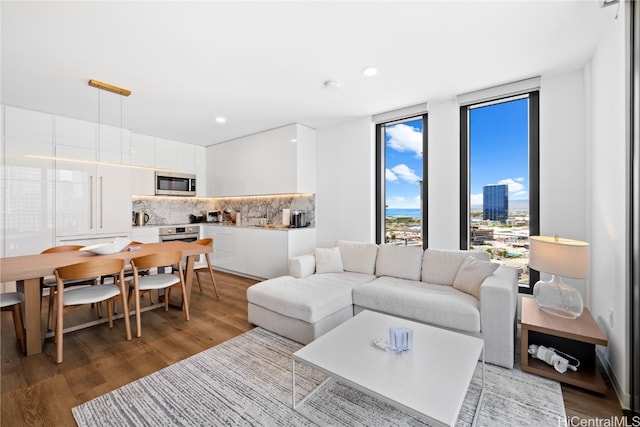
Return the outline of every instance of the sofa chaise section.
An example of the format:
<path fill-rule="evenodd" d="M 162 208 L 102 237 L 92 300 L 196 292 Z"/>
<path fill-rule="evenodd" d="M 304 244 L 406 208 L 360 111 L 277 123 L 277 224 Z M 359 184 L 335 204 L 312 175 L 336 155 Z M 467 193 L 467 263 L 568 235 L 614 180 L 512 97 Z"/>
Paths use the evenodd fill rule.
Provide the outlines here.
<path fill-rule="evenodd" d="M 249 322 L 304 344 L 309 343 L 353 316 L 352 290 L 355 286 L 375 278 L 372 274 L 346 273 L 332 273 L 308 276 L 303 279 L 290 276 L 284 276 L 268 280 L 249 287 L 247 291 Z"/>

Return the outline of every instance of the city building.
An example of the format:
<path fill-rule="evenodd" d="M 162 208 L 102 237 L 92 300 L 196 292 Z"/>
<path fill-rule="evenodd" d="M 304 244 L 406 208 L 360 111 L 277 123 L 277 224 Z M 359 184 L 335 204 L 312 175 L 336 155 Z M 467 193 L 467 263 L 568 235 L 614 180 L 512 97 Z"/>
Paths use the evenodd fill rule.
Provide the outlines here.
<path fill-rule="evenodd" d="M 485 185 L 483 188 L 483 220 L 489 220 L 498 221 L 502 223 L 506 223 L 508 216 L 508 185 L 504 184 L 496 184 L 494 185 Z"/>

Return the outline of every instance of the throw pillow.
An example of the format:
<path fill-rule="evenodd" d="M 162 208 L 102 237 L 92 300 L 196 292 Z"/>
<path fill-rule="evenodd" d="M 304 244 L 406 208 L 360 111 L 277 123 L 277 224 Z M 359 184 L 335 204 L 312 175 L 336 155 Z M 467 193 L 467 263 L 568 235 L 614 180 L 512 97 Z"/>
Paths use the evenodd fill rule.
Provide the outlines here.
<path fill-rule="evenodd" d="M 366 274 L 373 275 L 375 271 L 375 266 L 378 247 L 376 244 L 341 240 L 338 240 L 335 245 L 340 248 L 344 270 L 347 271 Z"/>
<path fill-rule="evenodd" d="M 376 276 L 388 276 L 411 280 L 419 281 L 421 273 L 421 265 L 423 254 L 423 249 L 419 246 L 396 246 L 388 244 L 383 244 L 378 247 L 378 253 L 375 272 Z"/>
<path fill-rule="evenodd" d="M 435 249 L 427 248 L 424 253 L 422 268 L 422 282 L 434 284 L 451 286 L 465 258 L 471 256 L 477 259 L 489 261 L 490 257 L 487 252 L 459 250 Z"/>
<path fill-rule="evenodd" d="M 496 263 L 481 261 L 471 256 L 467 256 L 464 260 L 453 282 L 453 287 L 461 291 L 472 295 L 479 300 L 480 296 L 480 287 L 483 281 L 495 271 L 500 266 Z"/>
<path fill-rule="evenodd" d="M 343 265 L 340 250 L 337 246 L 333 248 L 315 248 L 316 268 L 316 273 L 320 274 L 324 273 L 343 272 Z"/>

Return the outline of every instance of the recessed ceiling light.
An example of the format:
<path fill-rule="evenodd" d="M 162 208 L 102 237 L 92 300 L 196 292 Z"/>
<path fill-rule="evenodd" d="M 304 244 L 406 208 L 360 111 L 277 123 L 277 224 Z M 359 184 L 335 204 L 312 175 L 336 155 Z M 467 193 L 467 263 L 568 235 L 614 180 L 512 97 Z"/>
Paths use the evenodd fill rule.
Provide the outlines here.
<path fill-rule="evenodd" d="M 215 121 L 218 123 L 224 123 L 226 122 L 226 118 L 222 117 L 216 117 Z"/>
<path fill-rule="evenodd" d="M 364 68 L 362 72 L 363 74 L 364 75 L 368 77 L 376 75 L 378 71 L 376 68 L 372 67 L 366 67 L 368 68 Z"/>
<path fill-rule="evenodd" d="M 291 141 L 291 142 L 296 143 L 297 141 L 297 139 L 296 138 L 292 138 Z"/>

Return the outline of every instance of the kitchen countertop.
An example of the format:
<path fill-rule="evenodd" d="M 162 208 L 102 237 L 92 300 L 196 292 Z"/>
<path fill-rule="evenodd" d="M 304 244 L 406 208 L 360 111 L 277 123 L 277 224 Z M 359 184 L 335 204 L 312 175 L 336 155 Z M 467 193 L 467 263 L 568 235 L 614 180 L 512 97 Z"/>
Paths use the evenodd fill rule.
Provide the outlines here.
<path fill-rule="evenodd" d="M 267 226 L 254 224 L 244 224 L 238 225 L 231 223 L 200 223 L 201 225 L 205 225 L 223 227 L 245 228 L 252 229 L 259 229 L 281 231 L 285 231 L 298 230 L 311 229 L 316 228 L 311 226 L 307 227 L 294 228 L 290 227 L 285 227 L 277 226 L 279 227 L 269 226 L 272 224 L 267 224 Z"/>
<path fill-rule="evenodd" d="M 133 225 L 132 228 L 137 229 L 151 228 L 168 227 L 172 227 L 203 226 L 230 227 L 236 228 L 259 229 L 281 231 L 312 229 L 316 227 L 311 226 L 298 228 L 284 227 L 275 227 L 267 225 L 268 226 L 263 226 L 255 224 L 244 224 L 238 225 L 231 223 L 225 223 L 203 222 L 198 223 L 170 224 L 164 224 L 160 225 L 154 224 L 148 224 L 143 226 L 139 226 Z"/>

